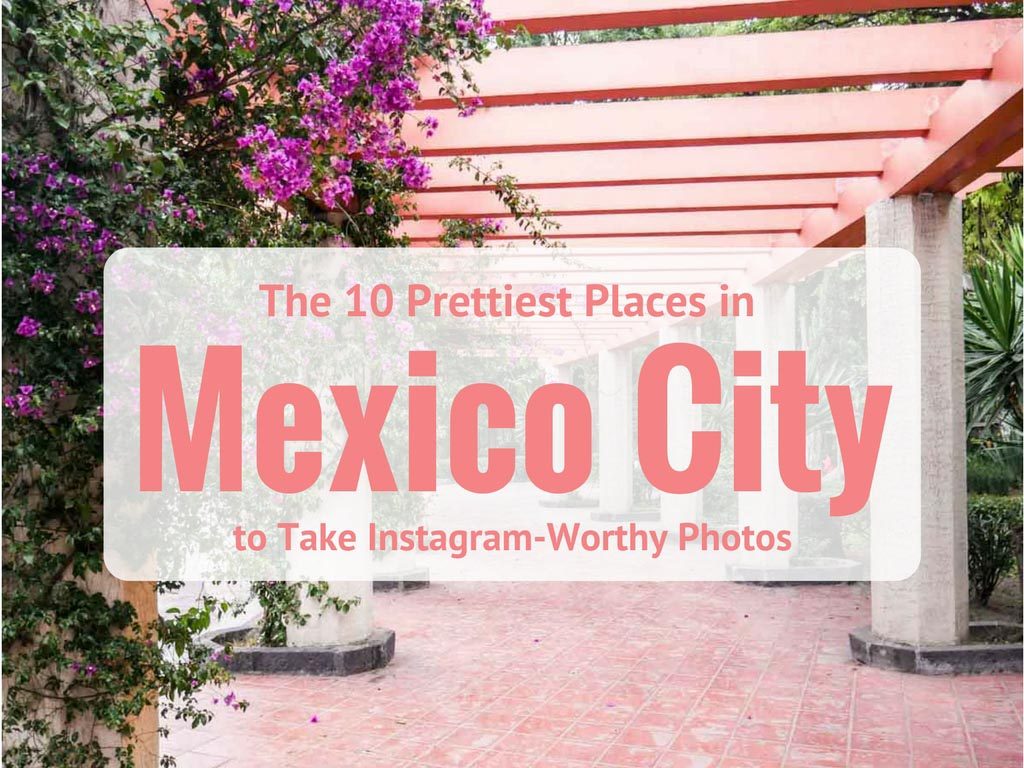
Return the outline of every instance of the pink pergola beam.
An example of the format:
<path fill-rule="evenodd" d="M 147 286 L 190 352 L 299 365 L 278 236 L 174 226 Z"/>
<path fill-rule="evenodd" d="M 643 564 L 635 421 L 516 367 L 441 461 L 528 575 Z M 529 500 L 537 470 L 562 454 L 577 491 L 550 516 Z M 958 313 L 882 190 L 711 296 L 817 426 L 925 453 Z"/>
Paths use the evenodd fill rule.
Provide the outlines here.
<path fill-rule="evenodd" d="M 926 138 L 905 140 L 886 162 L 880 178 L 850 182 L 840 195 L 835 211 L 816 211 L 809 215 L 800 234 L 800 241 L 806 246 L 859 245 L 864 240 L 863 219 L 867 207 L 877 201 L 899 194 L 911 194 L 932 191 L 959 191 L 984 173 L 991 171 L 1020 148 L 1024 129 L 1022 89 L 1022 63 L 1024 43 L 1019 32 L 994 54 L 992 71 L 989 79 L 966 82 L 942 106 L 933 117 Z"/>
<path fill-rule="evenodd" d="M 598 242 L 602 240 L 631 238 L 635 239 L 634 245 L 644 243 L 646 238 L 669 238 L 679 236 L 708 237 L 739 235 L 749 235 L 761 238 L 779 235 L 799 235 L 800 229 L 768 229 L 747 228 L 743 229 L 672 230 L 647 232 L 643 231 L 627 231 L 604 234 L 582 233 L 577 235 L 569 234 L 551 233 L 555 240 L 571 247 L 578 241 Z M 522 235 L 515 234 L 503 236 L 498 242 L 513 243 L 517 242 L 532 243 L 533 239 L 532 235 Z M 431 236 L 423 238 L 412 238 L 410 242 L 414 244 L 439 245 L 439 241 Z M 754 242 L 771 242 L 764 239 Z"/>
<path fill-rule="evenodd" d="M 973 181 L 960 189 L 957 194 L 961 198 L 965 197 L 972 192 L 1003 180 L 1005 172 L 1020 171 L 1024 165 L 1024 150 L 1019 150 L 999 163 L 993 172 L 983 174 Z"/>
<path fill-rule="evenodd" d="M 985 77 L 991 69 L 991 52 L 1021 28 L 1021 19 L 1004 20 L 709 37 L 524 48 L 496 52 L 473 70 L 483 103 L 491 106 L 547 103 L 848 86 L 890 82 L 939 82 Z M 440 96 L 437 85 L 426 72 L 421 79 L 424 109 L 451 107 L 451 101 Z"/>
<path fill-rule="evenodd" d="M 557 217 L 600 214 L 677 212 L 729 210 L 759 210 L 832 207 L 838 200 L 836 182 L 830 179 L 808 179 L 804 180 L 783 180 L 699 183 L 674 185 L 585 187 L 536 190 L 533 195 L 542 209 Z M 507 217 L 512 216 L 492 191 L 464 191 L 460 192 L 438 192 L 415 195 L 417 214 L 422 218 L 454 218 Z"/>
<path fill-rule="evenodd" d="M 695 233 L 713 233 L 718 234 L 735 232 L 758 233 L 799 232 L 805 214 L 799 210 L 769 210 L 765 211 L 710 211 L 683 213 L 654 213 L 574 216 L 562 219 L 555 235 L 560 239 L 591 237 L 641 236 L 666 236 Z M 416 240 L 436 240 L 442 230 L 440 221 L 436 220 L 405 221 L 398 231 Z M 530 236 L 513 221 L 508 221 L 506 231 L 501 234 L 502 239 L 522 239 Z"/>
<path fill-rule="evenodd" d="M 722 98 L 485 108 L 466 120 L 446 113 L 434 136 L 426 139 L 416 123 L 425 113 L 413 113 L 406 122 L 405 138 L 428 156 L 634 148 L 652 148 L 730 144 L 776 143 L 843 139 L 924 136 L 929 119 L 954 88 L 938 88 Z"/>
<path fill-rule="evenodd" d="M 1021 170 L 1024 165 L 1024 150 L 1018 149 L 1014 154 L 999 163 L 996 167 L 996 171 L 1010 171 Z"/>
<path fill-rule="evenodd" d="M 777 179 L 802 179 L 873 176 L 881 172 L 885 148 L 878 140 L 846 141 L 672 148 L 644 150 L 633 149 L 482 156 L 476 162 L 485 169 L 496 161 L 501 163 L 503 171 L 514 176 L 520 189 L 536 189 Z M 472 172 L 452 168 L 446 158 L 431 158 L 432 181 L 428 192 L 480 190 L 482 185 L 474 180 Z"/>
<path fill-rule="evenodd" d="M 750 248 L 799 247 L 801 243 L 797 234 L 748 234 L 649 236 L 641 239 L 622 236 L 615 238 L 582 238 L 567 240 L 560 240 L 557 231 L 550 233 L 548 240 L 552 243 L 561 243 L 577 248 L 621 248 L 634 249 L 638 247 L 695 248 Z M 532 248 L 529 242 L 503 239 L 498 238 L 487 242 L 496 248 Z M 426 247 L 434 244 L 426 242 L 414 243 L 414 245 Z"/>
<path fill-rule="evenodd" d="M 521 26 L 534 33 L 637 27 L 724 21 L 744 19 L 868 12 L 901 8 L 933 7 L 934 0 L 750 0 L 746 2 L 728 2 L 720 0 L 490 0 L 486 7 L 503 28 L 513 30 Z M 968 5 L 970 0 L 955 0 L 948 5 Z"/>
<path fill-rule="evenodd" d="M 993 173 L 987 173 L 980 176 L 957 193 L 957 197 L 964 198 L 973 192 L 1000 181 L 1004 178 L 1002 173 L 995 172 Z"/>

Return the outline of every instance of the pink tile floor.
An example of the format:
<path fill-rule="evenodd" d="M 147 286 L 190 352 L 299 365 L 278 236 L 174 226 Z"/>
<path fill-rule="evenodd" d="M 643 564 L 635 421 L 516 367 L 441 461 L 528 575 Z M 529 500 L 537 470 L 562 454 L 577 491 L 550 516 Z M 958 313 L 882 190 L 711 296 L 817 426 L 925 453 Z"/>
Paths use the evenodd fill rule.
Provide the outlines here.
<path fill-rule="evenodd" d="M 162 747 L 187 768 L 286 766 L 404 768 L 418 766 L 492 768 L 615 766 L 752 768 L 766 766 L 982 768 L 1022 765 L 1022 678 L 1016 675 L 923 678 L 859 667 L 848 658 L 847 631 L 869 621 L 869 604 L 863 587 L 831 586 L 768 589 L 732 584 L 441 584 L 410 594 L 379 596 L 374 604 L 378 624 L 397 630 L 397 656 L 387 669 L 347 678 L 238 677 L 233 689 L 252 704 L 244 714 L 217 705 L 214 723 L 196 732 L 176 726 Z"/>

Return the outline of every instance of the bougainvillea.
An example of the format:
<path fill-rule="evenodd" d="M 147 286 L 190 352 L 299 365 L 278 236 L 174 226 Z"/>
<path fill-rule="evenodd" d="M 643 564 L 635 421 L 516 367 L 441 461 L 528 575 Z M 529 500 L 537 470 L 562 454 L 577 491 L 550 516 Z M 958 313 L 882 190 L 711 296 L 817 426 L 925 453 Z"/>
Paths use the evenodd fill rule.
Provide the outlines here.
<path fill-rule="evenodd" d="M 175 3 L 156 16 L 140 1 L 135 16 L 119 19 L 106 5 L 60 0 L 17 0 L 5 8 L 3 223 L 4 605 L 4 765 L 87 766 L 132 765 L 136 717 L 159 699 L 162 713 L 201 726 L 213 713 L 197 705 L 196 691 L 227 680 L 223 667 L 197 640 L 218 613 L 232 608 L 209 599 L 181 612 L 143 623 L 129 602 L 111 599 L 96 588 L 102 567 L 102 419 L 103 263 L 121 246 L 402 245 L 395 233 L 412 191 L 429 184 L 429 170 L 415 148 L 416 136 L 438 130 L 439 116 L 414 113 L 421 81 L 454 100 L 449 119 L 471 114 L 476 104 L 464 67 L 498 44 L 479 0 L 214 0 Z M 125 739 L 114 748 L 97 738 L 96 724 Z M 230 691 L 216 699 L 233 708 L 245 705 Z M 518 216 L 532 208 L 517 201 Z"/>
<path fill-rule="evenodd" d="M 415 139 L 438 129 L 438 115 L 413 112 L 424 80 L 434 92 L 451 97 L 456 108 L 448 111 L 452 120 L 472 108 L 473 84 L 465 65 L 484 57 L 495 43 L 491 21 L 478 0 L 305 0 L 284 4 L 270 0 L 190 4 L 168 23 L 174 33 L 155 60 L 162 62 L 163 100 L 159 107 L 161 125 L 176 157 L 187 165 L 197 158 L 232 164 L 220 172 L 235 174 L 245 192 L 293 209 L 300 206 L 339 211 L 344 236 L 357 245 L 401 245 L 394 233 L 398 213 L 408 202 L 408 194 L 429 184 L 430 170 L 415 148 Z M 216 38 L 218 46 L 203 43 Z"/>
<path fill-rule="evenodd" d="M 4 587 L 5 765 L 106 765 L 111 760 L 132 764 L 131 744 L 111 750 L 87 735 L 94 723 L 127 735 L 133 718 L 162 694 L 165 713 L 200 725 L 211 713 L 199 706 L 195 695 L 199 686 L 227 682 L 225 670 L 195 638 L 214 612 L 227 609 L 210 602 L 157 622 L 140 622 L 129 602 L 108 602 L 89 588 L 89 578 L 101 569 L 101 513 L 102 387 L 100 361 L 102 338 L 102 267 L 111 252 L 125 242 L 136 242 L 164 219 L 187 218 L 187 200 L 172 194 L 147 205 L 121 165 L 100 174 L 83 162 L 72 173 L 51 153 L 14 151 L 3 155 L 4 317 Z M 62 729 L 39 715 L 39 699 L 58 704 L 68 722 Z M 13 325 L 17 343 L 8 335 Z"/>

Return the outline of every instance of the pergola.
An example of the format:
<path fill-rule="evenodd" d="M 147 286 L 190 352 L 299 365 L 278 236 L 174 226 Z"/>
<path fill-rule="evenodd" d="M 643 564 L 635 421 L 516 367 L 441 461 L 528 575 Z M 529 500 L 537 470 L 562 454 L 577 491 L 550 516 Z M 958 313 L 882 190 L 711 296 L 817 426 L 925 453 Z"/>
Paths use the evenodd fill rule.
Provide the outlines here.
<path fill-rule="evenodd" d="M 403 227 L 416 244 L 435 242 L 441 219 L 504 215 L 499 202 L 466 173 L 448 166 L 451 156 L 471 156 L 481 167 L 497 161 L 563 225 L 553 237 L 577 245 L 688 246 L 692 245 L 823 246 L 864 244 L 864 214 L 870 204 L 901 194 L 962 191 L 989 173 L 1021 166 L 1021 21 L 1003 20 L 522 48 L 496 52 L 473 72 L 484 107 L 470 119 L 457 119 L 428 77 L 421 85 L 426 97 L 409 121 L 409 136 L 431 159 L 434 178 L 429 190 L 416 196 L 419 219 Z M 565 0 L 555 3 L 494 3 L 498 18 L 534 31 L 615 27 L 916 6 L 915 0 L 721 3 L 711 0 L 690 3 L 606 1 L 597 4 Z M 442 122 L 435 136 L 425 140 L 414 122 L 424 114 L 441 110 Z M 859 90 L 771 95 L 749 94 L 841 87 Z M 527 237 L 513 227 L 504 240 Z"/>
<path fill-rule="evenodd" d="M 705 261 L 715 246 L 803 249 L 819 246 L 897 246 L 911 250 L 922 264 L 922 561 L 918 574 L 904 582 L 873 584 L 872 623 L 877 634 L 915 646 L 958 642 L 967 635 L 966 547 L 960 213 L 956 195 L 993 180 L 993 173 L 1022 167 L 1022 21 L 1014 19 L 496 50 L 474 73 L 484 107 L 463 121 L 425 73 L 419 110 L 407 120 L 407 138 L 432 159 L 432 187 L 414 196 L 418 212 L 401 226 L 416 246 L 436 245 L 442 218 L 508 217 L 499 200 L 467 172 L 449 167 L 450 157 L 469 155 L 482 167 L 498 159 L 562 226 L 551 239 L 582 247 L 695 247 Z M 487 9 L 509 30 L 521 25 L 532 32 L 571 31 L 929 7 L 928 0 L 486 0 Z M 329 644 L 371 628 L 370 593 L 362 605 L 345 617 L 311 622 L 303 640 Z M 157 616 L 152 584 L 119 581 L 105 576 L 107 592 L 134 603 L 143 622 Z M 600 376 L 620 380 L 629 375 L 618 349 L 649 328 L 601 337 Z M 156 707 L 140 716 L 139 764 L 157 765 Z M 815 266 L 798 255 L 763 268 L 756 278 L 763 283 Z M 658 267 L 660 281 L 702 280 L 703 261 Z M 441 113 L 441 127 L 427 139 L 415 123 L 425 113 Z M 528 243 L 528 236 L 513 225 L 495 244 Z M 656 330 L 664 340 L 686 338 L 685 326 Z M 608 420 L 611 435 L 624 424 Z"/>
<path fill-rule="evenodd" d="M 550 239 L 572 246 L 634 248 L 687 247 L 699 260 L 710 257 L 709 247 L 727 246 L 788 255 L 759 262 L 754 281 L 765 286 L 823 265 L 814 247 L 900 247 L 913 252 L 921 266 L 921 565 L 910 580 L 872 584 L 872 627 L 877 637 L 915 647 L 961 643 L 968 635 L 964 399 L 962 329 L 962 233 L 959 197 L 996 179 L 1000 172 L 1022 167 L 1022 20 L 1009 19 L 520 48 L 496 51 L 473 72 L 483 106 L 471 119 L 459 119 L 427 74 L 421 82 L 423 99 L 407 124 L 408 138 L 430 158 L 434 179 L 400 229 L 418 246 L 437 245 L 443 219 L 509 217 L 491 191 L 449 161 L 465 155 L 485 170 L 496 161 L 562 225 Z M 507 29 L 523 26 L 531 32 L 569 31 L 924 7 L 927 0 L 494 0 L 487 6 Z M 682 340 L 690 332 L 684 327 L 634 327 L 623 335 L 610 329 L 599 353 L 599 378 L 621 391 L 629 386 L 628 356 L 620 351 L 643 336 Z M 602 468 L 632 462 L 615 449 L 628 425 L 623 404 L 602 400 L 601 413 L 617 413 L 607 439 L 602 439 Z M 529 245 L 530 235 L 510 221 L 507 230 L 490 241 L 496 245 Z M 680 269 L 699 276 L 700 264 L 660 264 L 660 278 L 678 282 Z M 438 114 L 442 125 L 426 140 L 415 123 L 426 114 Z M 540 336 L 556 344 L 565 332 L 553 323 Z"/>

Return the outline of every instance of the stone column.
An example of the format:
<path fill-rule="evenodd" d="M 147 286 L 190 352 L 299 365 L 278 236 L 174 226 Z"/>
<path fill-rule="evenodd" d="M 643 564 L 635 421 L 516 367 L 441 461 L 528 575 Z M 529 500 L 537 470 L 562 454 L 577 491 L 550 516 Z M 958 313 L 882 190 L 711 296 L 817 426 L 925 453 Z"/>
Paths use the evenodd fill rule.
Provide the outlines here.
<path fill-rule="evenodd" d="M 633 505 L 633 467 L 634 453 L 632 375 L 630 350 L 623 348 L 601 351 L 598 356 L 599 482 L 599 507 L 593 519 L 610 521 L 628 519 Z"/>
<path fill-rule="evenodd" d="M 792 553 L 799 553 L 798 496 L 784 484 L 779 474 L 779 446 L 778 407 L 770 402 L 770 387 L 778 381 L 778 352 L 795 349 L 795 310 L 793 286 L 786 284 L 765 284 L 751 290 L 754 298 L 753 316 L 736 318 L 736 351 L 761 351 L 761 377 L 743 376 L 736 383 L 761 384 L 761 491 L 738 492 L 738 524 L 741 529 L 748 525 L 753 529 L 787 529 L 791 531 Z M 743 563 L 753 566 L 785 568 L 791 554 L 767 551 L 742 554 Z"/>
<path fill-rule="evenodd" d="M 372 581 L 338 582 L 331 581 L 329 585 L 328 595 L 348 600 L 357 599 L 358 603 L 344 613 L 325 607 L 322 602 L 309 598 L 303 592 L 301 610 L 312 618 L 304 625 L 289 624 L 287 632 L 287 642 L 290 647 L 313 647 L 358 644 L 366 641 L 370 636 L 374 627 L 372 605 Z"/>
<path fill-rule="evenodd" d="M 667 411 L 668 431 L 668 457 L 672 466 L 680 470 L 687 467 L 691 460 L 693 432 L 702 428 L 702 406 L 693 403 L 691 378 L 685 369 L 678 367 L 669 374 Z M 669 531 L 677 531 L 681 522 L 699 522 L 702 508 L 702 490 L 689 494 L 676 494 L 661 492 L 660 497 L 661 521 Z M 700 325 L 680 323 L 659 329 L 658 344 L 683 343 L 700 344 Z"/>
<path fill-rule="evenodd" d="M 565 415 L 563 409 L 557 409 L 553 415 L 552 434 L 553 462 L 556 469 L 560 471 L 564 468 L 565 444 Z M 564 363 L 545 367 L 545 383 L 573 384 L 573 369 L 571 364 Z"/>
<path fill-rule="evenodd" d="M 358 603 L 343 613 L 325 606 L 323 602 L 307 596 L 305 583 L 300 586 L 302 598 L 301 611 L 311 617 L 305 624 L 289 624 L 287 631 L 287 644 L 292 647 L 315 647 L 362 643 L 370 637 L 374 626 L 372 605 L 373 601 L 372 560 L 368 549 L 343 554 L 348 559 L 347 572 L 363 578 L 349 581 L 329 581 L 328 595 L 346 600 L 358 599 Z M 363 536 L 372 519 L 372 495 L 364 468 L 361 475 L 358 489 L 351 492 L 325 492 L 318 513 L 309 519 L 306 527 L 314 528 L 322 518 L 357 531 Z M 325 576 L 335 571 L 337 552 L 302 553 L 307 568 L 312 562 Z"/>
<path fill-rule="evenodd" d="M 964 368 L 962 290 L 962 226 L 960 201 L 949 193 L 899 197 L 874 204 L 867 212 L 867 246 L 903 248 L 914 255 L 920 267 L 920 333 L 921 347 L 920 458 L 921 560 L 916 572 L 904 581 L 872 583 L 872 630 L 881 639 L 921 646 L 957 643 L 965 639 L 968 632 L 968 609 Z"/>

